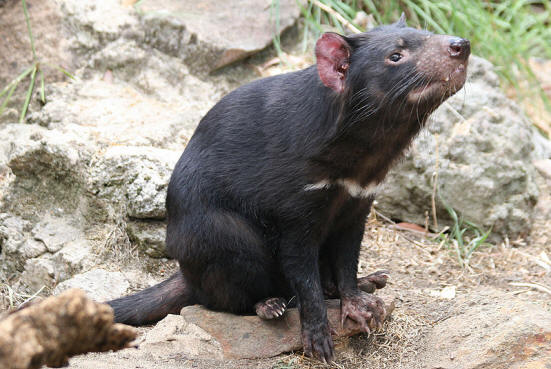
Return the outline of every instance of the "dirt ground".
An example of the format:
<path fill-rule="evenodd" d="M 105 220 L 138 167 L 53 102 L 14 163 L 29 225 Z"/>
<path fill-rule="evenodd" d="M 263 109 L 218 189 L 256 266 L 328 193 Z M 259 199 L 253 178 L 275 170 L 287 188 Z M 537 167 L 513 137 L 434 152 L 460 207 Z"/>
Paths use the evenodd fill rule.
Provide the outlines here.
<path fill-rule="evenodd" d="M 364 336 L 342 339 L 336 342 L 336 361 L 330 368 L 419 368 L 418 353 L 423 352 L 423 339 L 435 324 L 453 315 L 455 298 L 462 297 L 470 301 L 477 301 L 477 295 L 486 288 L 498 289 L 509 295 L 533 302 L 551 310 L 550 294 L 551 274 L 538 264 L 537 258 L 551 255 L 551 180 L 544 181 L 541 177 L 540 186 L 541 193 L 531 234 L 524 239 L 509 240 L 475 251 L 468 267 L 461 267 L 454 252 L 443 243 L 436 242 L 433 237 L 424 236 L 414 232 L 400 230 L 374 212 L 367 223 L 360 263 L 360 275 L 365 275 L 375 270 L 386 269 L 391 272 L 391 279 L 386 289 L 397 296 L 397 305 L 391 321 L 386 323 L 383 331 L 370 336 Z M 113 368 L 128 367 L 130 362 L 134 368 L 158 368 L 162 369 L 183 368 L 272 368 L 277 369 L 306 368 L 310 369 L 329 367 L 305 357 L 299 352 L 262 360 L 243 360 L 233 361 L 197 360 L 173 353 L 162 358 L 148 353 L 140 354 L 128 350 L 109 354 L 92 354 L 72 359 L 69 367 L 77 369 Z M 141 328 L 142 333 L 147 332 L 150 328 Z"/>

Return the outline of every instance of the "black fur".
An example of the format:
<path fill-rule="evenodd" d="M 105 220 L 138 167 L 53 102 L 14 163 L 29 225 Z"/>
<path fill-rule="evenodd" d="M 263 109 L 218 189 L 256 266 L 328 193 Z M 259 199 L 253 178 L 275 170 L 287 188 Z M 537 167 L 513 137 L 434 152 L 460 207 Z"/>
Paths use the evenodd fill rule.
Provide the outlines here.
<path fill-rule="evenodd" d="M 328 332 L 322 280 L 337 287 L 340 295 L 358 292 L 356 279 L 358 258 L 365 222 L 375 196 L 353 197 L 341 186 L 331 185 L 321 189 L 305 190 L 306 186 L 325 180 L 351 179 L 363 186 L 382 181 L 391 165 L 410 143 L 430 114 L 450 93 L 443 93 L 411 103 L 406 100 L 410 91 L 428 84 L 433 76 L 416 70 L 415 59 L 397 66 L 386 64 L 386 59 L 397 47 L 398 38 L 404 42 L 410 53 L 422 56 L 428 32 L 407 28 L 402 24 L 394 24 L 360 35 L 342 38 L 350 53 L 344 91 L 339 93 L 323 85 L 316 66 L 299 71 L 254 81 L 231 92 L 212 108 L 201 121 L 174 170 L 167 194 L 168 225 L 166 243 L 169 254 L 180 262 L 181 274 L 136 295 L 112 301 L 117 321 L 132 324 L 149 323 L 188 304 L 199 303 L 213 309 L 239 313 L 252 313 L 255 303 L 270 297 L 297 298 L 305 343 L 319 358 L 332 358 L 332 344 Z"/>

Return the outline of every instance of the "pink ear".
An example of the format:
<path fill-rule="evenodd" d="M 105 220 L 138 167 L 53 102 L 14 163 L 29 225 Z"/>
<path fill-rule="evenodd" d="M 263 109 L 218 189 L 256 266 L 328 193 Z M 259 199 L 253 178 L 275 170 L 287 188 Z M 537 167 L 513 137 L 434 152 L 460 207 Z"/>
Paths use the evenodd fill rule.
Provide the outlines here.
<path fill-rule="evenodd" d="M 339 93 L 343 91 L 345 86 L 345 79 L 349 64 L 350 50 L 349 46 L 342 36 L 335 33 L 324 33 L 317 42 L 315 50 L 317 61 L 317 67 L 319 76 L 324 85 Z"/>

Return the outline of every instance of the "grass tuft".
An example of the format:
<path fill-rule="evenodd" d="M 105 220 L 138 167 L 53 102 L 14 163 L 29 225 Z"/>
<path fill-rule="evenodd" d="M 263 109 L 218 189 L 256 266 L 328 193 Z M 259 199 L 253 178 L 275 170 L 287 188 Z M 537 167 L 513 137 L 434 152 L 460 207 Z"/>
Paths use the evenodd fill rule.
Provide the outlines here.
<path fill-rule="evenodd" d="M 46 103 L 45 92 L 44 74 L 37 56 L 36 51 L 33 33 L 32 30 L 26 0 L 21 0 L 23 11 L 25 18 L 30 42 L 33 61 L 32 65 L 26 69 L 8 84 L 0 93 L 0 99 L 4 98 L 0 106 L 0 116 L 4 113 L 5 109 L 18 85 L 30 75 L 30 80 L 24 102 L 21 109 L 19 120 L 20 124 L 24 122 L 27 114 L 33 92 L 35 88 L 37 80 L 36 79 L 38 74 L 40 81 L 39 89 L 41 103 Z M 73 80 L 74 76 L 63 68 L 59 66 L 54 66 L 59 70 Z"/>
<path fill-rule="evenodd" d="M 473 53 L 489 60 L 496 66 L 496 70 L 507 88 L 512 88 L 518 100 L 536 97 L 542 99 L 547 109 L 551 112 L 551 104 L 528 62 L 528 58 L 535 57 L 551 59 L 551 2 L 530 0 L 489 0 L 485 1 L 471 0 L 390 0 L 384 1 L 362 0 L 308 0 L 304 2 L 296 0 L 301 9 L 304 22 L 304 46 L 308 45 L 308 38 L 311 33 L 317 38 L 321 32 L 330 28 L 345 33 L 364 31 L 365 25 L 355 23 L 361 19 L 358 15 L 368 13 L 377 24 L 388 24 L 397 20 L 402 12 L 406 13 L 408 24 L 413 27 L 424 28 L 439 33 L 457 35 L 470 39 Z M 274 4 L 280 0 L 272 0 Z"/>
<path fill-rule="evenodd" d="M 455 255 L 461 267 L 468 268 L 471 257 L 475 251 L 483 247 L 491 246 L 492 244 L 485 242 L 491 233 L 491 229 L 484 231 L 477 225 L 458 216 L 455 210 L 441 199 L 449 215 L 454 222 L 448 232 L 444 231 L 439 233 L 436 239 L 443 245 L 447 246 Z"/>

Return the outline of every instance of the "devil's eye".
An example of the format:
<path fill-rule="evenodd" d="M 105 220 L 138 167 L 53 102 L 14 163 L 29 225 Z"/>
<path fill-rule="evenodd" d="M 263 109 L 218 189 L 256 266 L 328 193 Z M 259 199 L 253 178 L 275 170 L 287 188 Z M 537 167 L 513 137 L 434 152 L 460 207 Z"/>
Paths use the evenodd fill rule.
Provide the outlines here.
<path fill-rule="evenodd" d="M 402 57 L 403 56 L 399 53 L 394 53 L 388 57 L 390 61 L 395 63 L 399 61 Z"/>

